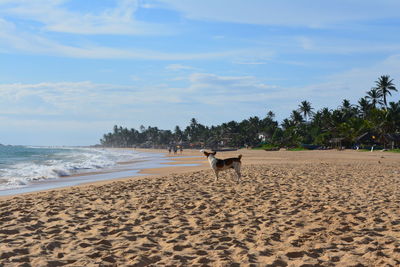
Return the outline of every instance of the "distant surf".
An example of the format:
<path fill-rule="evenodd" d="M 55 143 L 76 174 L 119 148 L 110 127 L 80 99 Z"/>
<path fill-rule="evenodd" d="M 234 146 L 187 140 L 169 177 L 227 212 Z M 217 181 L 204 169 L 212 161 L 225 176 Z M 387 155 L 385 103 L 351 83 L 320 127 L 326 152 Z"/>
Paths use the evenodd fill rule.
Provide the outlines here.
<path fill-rule="evenodd" d="M 61 147 L 43 147 L 21 146 L 4 146 L 0 145 L 0 190 L 8 190 L 28 187 L 37 182 L 57 179 L 68 176 L 103 171 L 111 170 L 116 167 L 118 163 L 127 162 L 136 162 L 150 160 L 155 156 L 148 153 L 142 153 L 131 150 L 115 149 L 89 148 Z"/>

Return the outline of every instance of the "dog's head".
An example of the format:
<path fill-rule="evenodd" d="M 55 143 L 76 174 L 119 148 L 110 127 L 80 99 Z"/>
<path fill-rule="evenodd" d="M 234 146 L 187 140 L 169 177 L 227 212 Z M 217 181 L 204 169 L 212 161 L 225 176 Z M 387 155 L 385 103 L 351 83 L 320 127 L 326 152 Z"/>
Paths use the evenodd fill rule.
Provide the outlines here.
<path fill-rule="evenodd" d="M 203 152 L 202 150 L 203 154 L 208 158 L 210 155 L 214 155 L 212 156 L 216 155 L 216 153 L 218 152 L 214 151 L 211 153 L 209 153 L 203 150 Z"/>

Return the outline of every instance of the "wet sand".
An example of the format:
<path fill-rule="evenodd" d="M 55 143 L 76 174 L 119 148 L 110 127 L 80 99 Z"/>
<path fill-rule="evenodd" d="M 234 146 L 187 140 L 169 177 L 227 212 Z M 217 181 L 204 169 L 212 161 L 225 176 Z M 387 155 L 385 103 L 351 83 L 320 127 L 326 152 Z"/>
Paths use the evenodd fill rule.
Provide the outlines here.
<path fill-rule="evenodd" d="M 184 167 L 172 166 L 161 169 L 144 170 L 143 173 L 159 175 L 114 181 L 22 195 L 0 199 L 0 266 L 144 266 L 148 265 L 203 266 L 399 266 L 400 260 L 400 154 L 377 152 L 336 151 L 274 152 L 241 150 L 237 152 L 217 153 L 222 158 L 243 154 L 243 178 L 240 184 L 236 184 L 233 170 L 222 173 L 216 183 L 204 157 L 177 159 L 181 163 L 198 162 L 200 166 Z M 183 155 L 198 156 L 199 151 L 184 151 Z"/>

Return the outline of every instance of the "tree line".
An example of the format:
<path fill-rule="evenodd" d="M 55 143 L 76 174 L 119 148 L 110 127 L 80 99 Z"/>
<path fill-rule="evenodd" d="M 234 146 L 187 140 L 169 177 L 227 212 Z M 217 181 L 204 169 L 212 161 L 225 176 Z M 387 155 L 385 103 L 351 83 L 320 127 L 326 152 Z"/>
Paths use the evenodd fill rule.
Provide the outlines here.
<path fill-rule="evenodd" d="M 332 139 L 340 139 L 343 146 L 349 147 L 355 144 L 359 136 L 370 131 L 377 136 L 377 141 L 385 142 L 383 137 L 388 134 L 400 134 L 400 102 L 389 101 L 389 96 L 398 91 L 389 75 L 383 75 L 375 82 L 375 86 L 370 90 L 354 104 L 345 98 L 336 109 L 323 108 L 315 112 L 310 102 L 305 100 L 300 103 L 297 109 L 293 110 L 288 118 L 284 119 L 280 124 L 275 120 L 275 114 L 269 110 L 264 118 L 251 117 L 240 122 L 232 121 L 215 126 L 207 126 L 198 122 L 195 118 L 191 119 L 190 124 L 183 129 L 178 126 L 173 130 L 163 130 L 156 127 L 147 127 L 141 126 L 139 130 L 124 128 L 120 126 L 114 126 L 113 131 L 104 135 L 100 142 L 102 146 L 111 147 L 164 147 L 174 145 L 181 145 L 187 147 L 207 147 L 211 148 L 230 147 L 259 146 L 262 142 L 279 147 L 295 147 L 304 144 L 312 144 L 322 146 L 332 146 Z"/>

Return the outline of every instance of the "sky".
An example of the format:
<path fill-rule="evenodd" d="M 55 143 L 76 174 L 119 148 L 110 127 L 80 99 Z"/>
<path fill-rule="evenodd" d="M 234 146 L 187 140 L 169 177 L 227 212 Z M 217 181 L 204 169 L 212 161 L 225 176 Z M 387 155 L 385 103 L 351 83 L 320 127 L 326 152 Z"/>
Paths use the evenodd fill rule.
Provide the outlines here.
<path fill-rule="evenodd" d="M 233 120 L 238 121 L 254 116 L 265 117 L 269 110 L 275 112 L 277 121 L 282 121 L 304 100 L 310 101 L 315 111 L 323 107 L 336 108 L 345 97 L 354 104 L 370 90 L 381 75 L 389 75 L 400 90 L 400 1 L 396 0 L 295 0 L 85 0 L 0 0 L 0 143 L 18 145 L 92 145 L 98 143 L 103 134 L 111 131 L 114 125 L 138 129 L 141 125 L 173 130 L 177 125 L 184 129 L 194 117 L 202 124 L 210 126 Z M 389 101 L 399 101 L 399 93 L 395 92 Z"/>

